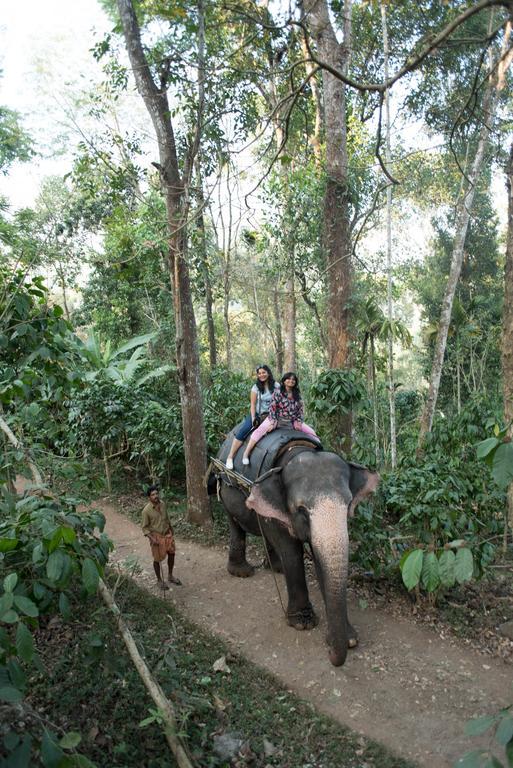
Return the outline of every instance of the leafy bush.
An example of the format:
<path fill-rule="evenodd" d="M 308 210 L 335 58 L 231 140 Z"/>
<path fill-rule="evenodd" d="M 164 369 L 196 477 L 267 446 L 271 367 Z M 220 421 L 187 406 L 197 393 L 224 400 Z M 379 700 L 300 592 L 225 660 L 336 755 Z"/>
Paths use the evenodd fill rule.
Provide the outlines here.
<path fill-rule="evenodd" d="M 502 517 L 505 496 L 502 490 L 490 481 L 490 470 L 476 456 L 475 443 L 487 433 L 487 409 L 481 399 L 470 400 L 460 415 L 450 419 L 437 418 L 422 457 L 416 457 L 417 434 L 412 430 L 405 435 L 405 450 L 399 455 L 399 467 L 394 472 L 383 472 L 380 486 L 367 519 L 355 520 L 353 540 L 360 544 L 353 558 L 364 567 L 379 572 L 387 563 L 400 568 L 406 588 L 421 587 L 434 596 L 441 590 L 481 576 L 493 560 L 503 524 Z"/>
<path fill-rule="evenodd" d="M 231 372 L 224 368 L 218 367 L 211 371 L 211 381 L 205 388 L 203 394 L 206 438 L 209 452 L 215 454 L 225 437 L 235 425 L 241 421 L 249 410 L 250 404 L 250 391 L 252 384 L 251 380 L 240 374 Z"/>
<path fill-rule="evenodd" d="M 180 409 L 179 404 L 165 406 L 159 402 L 145 399 L 140 399 L 137 407 L 127 414 L 126 433 L 127 440 L 130 447 L 129 461 L 135 460 L 139 464 L 143 462 L 149 476 L 153 482 L 166 478 L 169 483 L 170 475 L 178 473 L 183 474 L 184 469 L 183 444 L 183 435 Z"/>
<path fill-rule="evenodd" d="M 310 387 L 308 399 L 308 408 L 315 418 L 315 424 L 321 437 L 328 445 L 332 445 L 336 449 L 341 447 L 344 437 L 341 418 L 357 410 L 367 397 L 363 381 L 359 374 L 353 370 L 339 369 L 328 369 L 319 375 L 316 381 Z"/>
<path fill-rule="evenodd" d="M 103 529 L 105 520 L 100 513 L 77 513 L 73 500 L 60 501 L 48 496 L 29 496 L 20 499 L 4 491 L 0 503 L 0 622 L 0 701 L 12 704 L 22 701 L 28 691 L 31 673 L 35 669 L 44 674 L 44 669 L 36 653 L 33 634 L 38 627 L 40 618 L 60 613 L 66 620 L 71 614 L 70 594 L 78 584 L 83 596 L 95 593 L 112 545 L 104 533 L 95 536 L 95 528 Z M 89 765 L 88 761 L 80 763 L 77 754 L 65 755 L 64 750 L 73 750 L 80 740 L 79 734 L 67 734 L 58 745 L 47 732 L 40 744 L 34 744 L 40 751 L 44 766 L 47 755 L 61 753 L 62 760 L 66 756 L 68 765 Z M 15 734 L 7 733 L 3 744 L 11 752 L 12 764 L 29 765 L 33 739 L 27 735 L 22 742 Z"/>
<path fill-rule="evenodd" d="M 492 754 L 492 749 L 477 749 L 466 754 L 455 764 L 455 768 L 504 768 L 504 764 L 508 768 L 513 768 L 513 704 L 494 714 L 482 716 L 468 721 L 465 726 L 465 735 L 470 736 L 480 736 L 493 728 L 496 743 L 505 749 L 505 764 Z"/>

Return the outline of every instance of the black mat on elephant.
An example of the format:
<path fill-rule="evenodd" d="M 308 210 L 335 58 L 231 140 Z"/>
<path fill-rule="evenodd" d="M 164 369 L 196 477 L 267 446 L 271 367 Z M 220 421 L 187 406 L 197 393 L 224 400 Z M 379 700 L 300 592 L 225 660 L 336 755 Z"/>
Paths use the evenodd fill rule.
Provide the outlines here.
<path fill-rule="evenodd" d="M 303 432 L 289 428 L 277 428 L 263 437 L 255 446 L 250 456 L 250 465 L 242 465 L 243 453 L 251 435 L 247 438 L 234 457 L 234 470 L 252 482 L 275 466 L 277 459 L 288 445 L 302 444 L 322 451 L 322 446 L 315 440 Z M 218 458 L 225 463 L 232 443 L 233 434 L 241 427 L 242 421 L 228 436 L 222 447 Z"/>

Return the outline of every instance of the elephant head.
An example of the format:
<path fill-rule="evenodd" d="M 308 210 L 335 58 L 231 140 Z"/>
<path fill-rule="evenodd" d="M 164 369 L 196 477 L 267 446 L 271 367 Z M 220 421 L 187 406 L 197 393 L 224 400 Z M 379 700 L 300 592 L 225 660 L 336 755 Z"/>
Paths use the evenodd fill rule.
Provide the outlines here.
<path fill-rule="evenodd" d="M 352 631 L 347 618 L 347 591 L 349 548 L 347 518 L 353 514 L 358 503 L 376 489 L 380 475 L 363 467 L 346 462 L 334 453 L 304 451 L 289 460 L 280 471 L 274 471 L 254 484 L 246 505 L 253 510 L 263 519 L 274 519 L 288 530 L 289 535 L 301 541 L 310 543 L 318 577 L 325 604 L 328 630 L 329 659 L 337 667 L 345 662 Z"/>

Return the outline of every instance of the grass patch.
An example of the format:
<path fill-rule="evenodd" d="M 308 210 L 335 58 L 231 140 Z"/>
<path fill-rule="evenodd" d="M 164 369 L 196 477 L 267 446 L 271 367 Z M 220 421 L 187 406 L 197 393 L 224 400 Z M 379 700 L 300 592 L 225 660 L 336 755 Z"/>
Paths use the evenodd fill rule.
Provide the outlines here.
<path fill-rule="evenodd" d="M 193 626 L 169 604 L 141 589 L 129 579 L 123 579 L 115 597 L 123 611 L 141 651 L 178 713 L 180 729 L 197 765 L 203 768 L 233 766 L 296 768 L 358 768 L 363 765 L 385 768 L 407 768 L 413 764 L 391 754 L 379 745 L 354 734 L 284 689 L 267 673 L 238 655 L 231 655 L 222 642 Z M 162 733 L 155 722 L 142 729 L 138 724 L 148 716 L 152 703 L 130 662 L 108 611 L 92 599 L 75 606 L 74 617 L 68 624 L 53 619 L 38 635 L 38 644 L 48 675 L 38 675 L 31 688 L 29 704 L 42 720 L 51 724 L 54 731 L 78 731 L 83 735 L 79 750 L 99 766 L 162 768 L 173 764 Z M 232 764 L 214 753 L 215 735 L 236 734 L 245 743 L 241 753 Z M 213 672 L 213 663 L 223 655 L 227 657 L 231 674 Z"/>

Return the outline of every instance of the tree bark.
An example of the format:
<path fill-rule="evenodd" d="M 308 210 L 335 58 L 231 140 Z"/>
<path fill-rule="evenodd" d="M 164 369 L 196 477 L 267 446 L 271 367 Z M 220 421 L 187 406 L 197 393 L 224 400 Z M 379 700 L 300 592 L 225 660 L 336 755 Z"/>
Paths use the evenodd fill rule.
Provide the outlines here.
<path fill-rule="evenodd" d="M 284 322 L 284 369 L 288 371 L 297 371 L 296 350 L 296 301 L 294 276 L 292 275 L 287 280 L 285 285 Z"/>
<path fill-rule="evenodd" d="M 315 117 L 314 124 L 314 130 L 308 137 L 308 141 L 313 151 L 316 169 L 320 169 L 322 157 L 321 146 L 321 137 L 322 115 L 321 96 L 315 73 L 314 75 L 315 66 L 309 58 L 309 54 L 308 49 L 304 35 L 301 35 L 301 47 L 305 62 L 305 66 L 306 72 L 309 78 L 309 84 L 311 91 Z"/>
<path fill-rule="evenodd" d="M 324 118 L 326 149 L 326 175 L 327 179 L 323 215 L 323 243 L 326 256 L 328 288 L 328 360 L 330 368 L 345 368 L 349 362 L 348 302 L 351 289 L 351 233 L 350 229 L 345 89 L 344 83 L 323 69 Z M 304 18 L 318 49 L 320 58 L 336 68 L 346 72 L 351 39 L 345 38 L 343 44 L 338 43 L 330 18 L 327 0 L 303 0 Z M 350 35 L 350 6 L 345 0 L 345 34 Z"/>
<path fill-rule="evenodd" d="M 275 325 L 275 332 L 274 336 L 275 340 L 276 360 L 276 366 L 278 371 L 283 372 L 284 360 L 284 352 L 280 311 L 278 286 L 274 285 L 272 294 Z"/>
<path fill-rule="evenodd" d="M 422 415 L 418 446 L 421 451 L 427 433 L 431 431 L 438 395 L 444 357 L 454 298 L 461 271 L 466 236 L 476 187 L 483 162 L 486 147 L 495 115 L 496 103 L 496 96 L 494 84 L 489 80 L 483 103 L 483 124 L 480 132 L 476 151 L 468 177 L 467 185 L 458 202 L 456 212 L 455 234 L 449 275 L 442 305 L 439 327 L 435 344 L 428 396 Z"/>
<path fill-rule="evenodd" d="M 504 301 L 503 314 L 502 349 L 502 363 L 504 410 L 505 423 L 509 425 L 509 436 L 513 441 L 513 308 L 513 145 L 512 143 L 506 173 L 506 178 L 508 194 L 508 221 L 505 266 Z M 509 527 L 513 530 L 513 483 L 509 486 L 507 498 Z M 505 524 L 505 539 L 507 536 L 507 528 Z"/>
<path fill-rule="evenodd" d="M 387 186 L 386 220 L 387 224 L 387 313 L 389 325 L 388 342 L 388 378 L 389 400 L 390 444 L 391 451 L 390 455 L 392 469 L 396 469 L 397 459 L 396 422 L 395 403 L 393 334 L 392 329 L 393 325 L 392 276 L 392 184 L 389 179 Z M 388 169 L 391 165 L 390 116 L 390 92 L 388 88 L 384 93 L 386 130 L 385 159 Z M 389 75 L 389 50 L 386 5 L 382 3 L 381 8 L 383 35 L 384 67 L 384 77 L 387 82 Z"/>
<path fill-rule="evenodd" d="M 189 165 L 184 167 L 184 179 L 181 178 L 166 86 L 156 87 L 142 45 L 139 26 L 131 0 L 117 0 L 118 7 L 127 49 L 137 88 L 144 102 L 152 121 L 156 135 L 159 153 L 159 169 L 166 203 L 169 244 L 168 260 L 174 303 L 176 335 L 176 352 L 183 427 L 188 505 L 188 519 L 193 523 L 206 524 L 211 520 L 210 504 L 202 479 L 206 470 L 207 460 L 200 379 L 199 355 L 187 260 L 187 241 L 188 191 L 191 169 L 190 165 L 198 149 L 201 115 L 199 113 L 196 134 L 189 153 Z"/>
<path fill-rule="evenodd" d="M 10 428 L 1 415 L 0 416 L 0 429 L 16 450 L 24 450 L 23 446 L 15 436 Z M 40 472 L 38 468 L 26 452 L 26 462 L 31 472 L 33 478 L 36 485 L 44 487 L 44 483 Z"/>
<path fill-rule="evenodd" d="M 208 260 L 205 227 L 205 218 L 204 214 L 205 202 L 203 188 L 203 180 L 201 170 L 201 163 L 198 155 L 196 163 L 197 198 L 198 202 L 197 221 L 197 226 L 199 234 L 199 244 L 201 267 L 205 293 L 205 309 L 207 324 L 207 330 L 209 349 L 209 359 L 210 369 L 213 370 L 217 365 L 217 351 L 214 320 L 213 317 L 213 299 Z"/>

